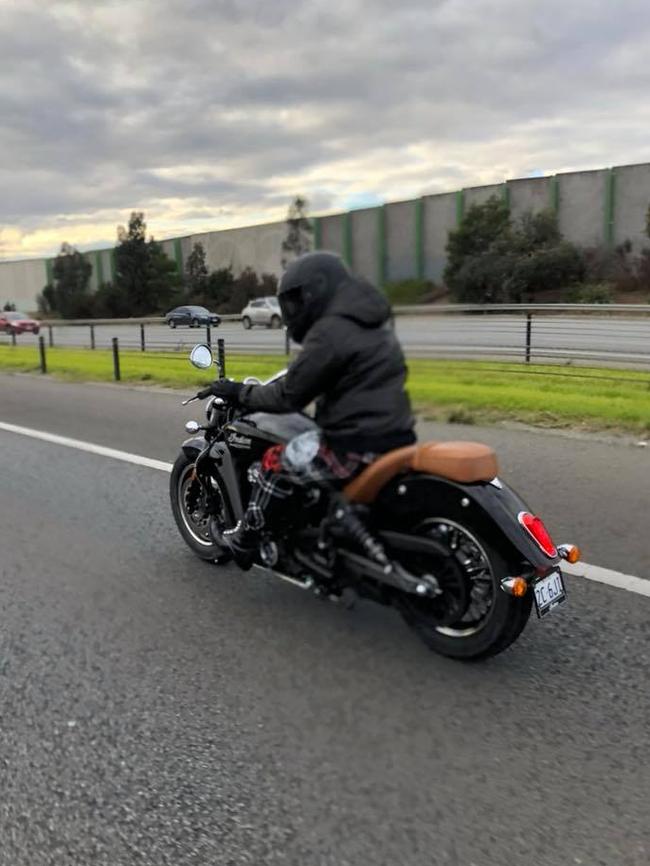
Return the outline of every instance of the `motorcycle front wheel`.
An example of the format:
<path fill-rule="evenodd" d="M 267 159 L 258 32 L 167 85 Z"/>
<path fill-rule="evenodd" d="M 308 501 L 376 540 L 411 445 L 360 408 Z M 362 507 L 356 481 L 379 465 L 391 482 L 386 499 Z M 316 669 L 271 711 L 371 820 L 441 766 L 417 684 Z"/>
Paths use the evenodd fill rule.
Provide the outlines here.
<path fill-rule="evenodd" d="M 223 564 L 231 560 L 230 550 L 216 543 L 212 535 L 210 526 L 211 520 L 219 521 L 219 514 L 209 513 L 207 497 L 194 472 L 194 463 L 181 453 L 174 463 L 170 477 L 170 498 L 172 511 L 177 527 L 186 544 L 199 558 L 218 564 Z M 214 491 L 213 496 L 219 496 L 218 491 Z"/>
<path fill-rule="evenodd" d="M 413 573 L 440 575 L 440 583 L 444 593 L 439 600 L 425 599 L 401 594 L 396 604 L 405 621 L 431 649 L 442 655 L 461 660 L 481 659 L 500 653 L 515 641 L 527 623 L 532 605 L 532 589 L 522 598 L 516 598 L 500 590 L 500 580 L 509 575 L 508 565 L 503 555 L 472 527 L 445 517 L 425 519 L 414 532 L 435 542 L 441 553 L 438 562 L 428 562 L 420 555 L 405 554 L 399 557 L 403 565 Z M 444 615 L 445 602 L 452 611 L 451 615 Z M 455 604 L 459 616 L 453 614 Z"/>

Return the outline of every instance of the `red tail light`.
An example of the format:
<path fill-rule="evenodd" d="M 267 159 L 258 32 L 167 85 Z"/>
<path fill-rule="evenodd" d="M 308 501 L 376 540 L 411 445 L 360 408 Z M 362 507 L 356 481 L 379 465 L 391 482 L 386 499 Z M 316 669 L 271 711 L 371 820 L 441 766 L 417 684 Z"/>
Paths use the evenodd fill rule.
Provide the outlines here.
<path fill-rule="evenodd" d="M 527 512 L 521 512 L 518 516 L 519 522 L 546 555 L 552 558 L 557 557 L 558 553 L 549 533 L 541 519 Z"/>

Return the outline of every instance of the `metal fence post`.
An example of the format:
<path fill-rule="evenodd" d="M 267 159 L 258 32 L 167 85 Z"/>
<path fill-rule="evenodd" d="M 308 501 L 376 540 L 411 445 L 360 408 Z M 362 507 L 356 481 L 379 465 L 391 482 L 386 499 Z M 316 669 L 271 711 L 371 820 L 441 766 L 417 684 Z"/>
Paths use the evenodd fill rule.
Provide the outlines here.
<path fill-rule="evenodd" d="M 219 338 L 217 342 L 217 361 L 219 370 L 220 378 L 226 378 L 225 357 L 225 344 L 224 339 Z"/>
<path fill-rule="evenodd" d="M 526 363 L 530 363 L 531 357 L 531 346 L 532 324 L 532 314 L 528 312 L 527 316 L 526 329 L 526 358 L 525 356 Z"/>
<path fill-rule="evenodd" d="M 95 350 L 96 346 L 95 341 L 95 334 L 94 325 L 90 323 L 90 346 L 91 350 Z"/>
<path fill-rule="evenodd" d="M 47 371 L 46 353 L 44 336 L 40 335 L 38 340 L 39 344 L 40 366 L 41 372 L 46 375 Z"/>
<path fill-rule="evenodd" d="M 141 351 L 145 353 L 145 327 L 143 323 L 141 323 L 140 326 L 140 337 Z"/>
<path fill-rule="evenodd" d="M 211 328 L 209 324 L 206 327 L 206 340 L 207 346 L 211 348 Z"/>
<path fill-rule="evenodd" d="M 48 325 L 49 344 L 50 348 L 54 346 L 53 334 L 53 330 L 52 325 Z"/>
<path fill-rule="evenodd" d="M 12 345 L 15 346 L 16 346 L 17 342 L 16 337 L 16 333 L 13 329 L 11 332 L 11 337 Z"/>
<path fill-rule="evenodd" d="M 121 380 L 120 365 L 119 351 L 118 338 L 113 336 L 112 341 L 113 362 L 114 372 L 114 378 L 117 382 Z"/>

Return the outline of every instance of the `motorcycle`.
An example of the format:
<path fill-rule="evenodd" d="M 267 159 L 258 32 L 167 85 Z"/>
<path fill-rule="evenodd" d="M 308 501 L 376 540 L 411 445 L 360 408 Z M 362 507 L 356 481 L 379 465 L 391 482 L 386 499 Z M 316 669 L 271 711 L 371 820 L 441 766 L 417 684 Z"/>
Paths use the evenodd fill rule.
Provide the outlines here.
<path fill-rule="evenodd" d="M 380 457 L 340 492 L 297 485 L 273 531 L 263 535 L 254 568 L 336 602 L 360 597 L 393 607 L 432 650 L 455 659 L 479 659 L 500 653 L 519 638 L 534 605 L 538 618 L 544 618 L 567 600 L 560 563 L 578 561 L 581 553 L 574 544 L 555 545 L 542 521 L 499 476 L 496 454 L 486 445 L 469 442 L 426 442 L 399 449 Z M 291 442 L 308 445 L 319 435 L 314 420 L 305 413 L 278 415 L 245 411 L 211 395 L 207 388 L 182 405 L 206 398 L 206 423 L 187 422 L 188 436 L 172 469 L 170 481 L 171 506 L 178 529 L 189 548 L 201 559 L 223 566 L 233 558 L 221 534 L 241 521 L 262 457 L 270 447 Z M 208 345 L 195 346 L 189 358 L 194 366 L 207 371 L 215 363 L 224 376 L 223 344 L 216 362 Z M 273 382 L 287 373 L 283 370 L 267 381 Z M 267 384 L 250 377 L 245 383 Z"/>

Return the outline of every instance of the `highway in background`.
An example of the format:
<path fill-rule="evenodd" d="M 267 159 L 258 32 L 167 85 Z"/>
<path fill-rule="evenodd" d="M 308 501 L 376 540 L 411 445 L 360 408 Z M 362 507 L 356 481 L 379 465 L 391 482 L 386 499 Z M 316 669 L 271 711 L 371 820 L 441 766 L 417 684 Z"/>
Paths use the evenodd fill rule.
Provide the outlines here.
<path fill-rule="evenodd" d="M 0 799 L 1 862 L 17 866 L 120 866 L 128 864 L 304 864 L 396 866 L 568 866 L 645 866 L 650 858 L 647 677 L 650 599 L 569 576 L 569 604 L 542 623 L 533 620 L 516 647 L 488 663 L 460 664 L 430 654 L 391 612 L 363 603 L 350 613 L 278 582 L 200 563 L 184 548 L 168 510 L 167 474 L 0 431 L 0 606 L 0 761 L 3 789 Z M 484 430 L 426 425 L 420 437 L 468 435 L 495 444 L 502 458 L 502 474 L 540 511 L 558 538 L 581 542 L 591 562 L 650 578 L 646 515 L 650 453 L 630 445 L 495 428 Z M 180 393 L 111 386 L 72 385 L 21 375 L 0 377 L 0 420 L 172 461 L 194 407 L 180 408 Z"/>
<path fill-rule="evenodd" d="M 634 318 L 627 317 L 563 316 L 534 315 L 531 330 L 532 360 L 550 358 L 581 360 L 599 359 L 604 362 L 650 363 L 650 316 Z M 397 330 L 407 353 L 413 356 L 484 357 L 510 357 L 521 360 L 525 358 L 526 340 L 526 315 L 453 315 L 399 316 L 396 320 Z M 224 322 L 219 328 L 212 330 L 212 338 L 223 337 L 228 348 L 233 351 L 283 354 L 285 346 L 284 331 L 256 327 L 247 332 L 239 322 Z M 178 328 L 173 330 L 163 325 L 147 325 L 145 331 L 146 348 L 184 351 L 195 342 L 205 339 L 205 329 Z M 117 336 L 123 348 L 140 348 L 140 325 L 94 325 L 96 347 L 109 347 L 112 337 Z M 91 339 L 89 326 L 56 327 L 52 328 L 54 345 L 90 347 Z M 19 344 L 31 344 L 35 338 L 31 335 L 20 335 Z M 6 343 L 9 338 L 3 334 L 0 340 Z"/>

